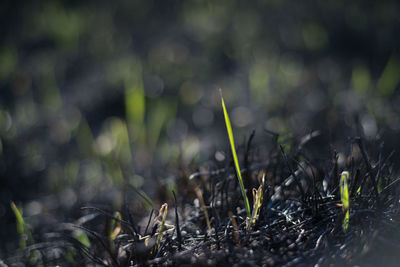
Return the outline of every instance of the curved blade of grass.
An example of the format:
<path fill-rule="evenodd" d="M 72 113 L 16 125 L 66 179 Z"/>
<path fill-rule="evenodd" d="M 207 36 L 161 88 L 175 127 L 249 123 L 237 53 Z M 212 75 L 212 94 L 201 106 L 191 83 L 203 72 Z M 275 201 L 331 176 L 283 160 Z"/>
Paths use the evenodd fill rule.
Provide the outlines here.
<path fill-rule="evenodd" d="M 345 214 L 345 215 L 343 223 L 343 230 L 346 231 L 347 231 L 349 224 L 349 208 L 350 204 L 349 200 L 348 183 L 349 174 L 347 171 L 343 171 L 341 175 L 340 184 L 340 189 L 341 199 L 343 206 L 343 210 Z"/>
<path fill-rule="evenodd" d="M 222 96 L 222 92 L 220 91 L 221 96 L 221 100 L 224 114 L 225 122 L 228 134 L 231 147 L 232 154 L 234 161 L 236 171 L 239 182 L 242 195 L 243 199 L 244 199 L 246 211 L 249 218 L 251 218 L 251 214 L 249 202 L 246 193 L 243 182 L 241 173 L 237 156 L 234 141 L 233 133 L 230 121 L 229 116 L 226 109 L 223 97 Z"/>
<path fill-rule="evenodd" d="M 26 243 L 26 241 L 24 237 L 25 231 L 25 224 L 24 220 L 22 216 L 22 213 L 12 201 L 10 204 L 16 218 L 16 221 L 17 231 L 20 237 L 19 245 L 22 250 L 25 250 L 27 246 Z"/>

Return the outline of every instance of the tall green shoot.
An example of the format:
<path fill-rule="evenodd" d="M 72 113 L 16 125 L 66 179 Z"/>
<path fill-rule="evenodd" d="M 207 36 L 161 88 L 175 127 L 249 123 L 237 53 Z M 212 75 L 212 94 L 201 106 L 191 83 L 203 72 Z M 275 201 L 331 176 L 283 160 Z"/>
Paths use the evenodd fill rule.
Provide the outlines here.
<path fill-rule="evenodd" d="M 242 177 L 236 152 L 233 133 L 230 121 L 229 116 L 226 109 L 223 97 L 222 96 L 222 91 L 220 91 L 221 96 L 221 100 L 224 114 L 225 122 L 229 139 L 231 147 L 232 154 L 234 162 L 237 175 L 239 182 L 242 195 L 243 198 L 245 203 L 245 206 L 248 218 L 251 218 L 251 214 L 249 202 L 246 193 L 244 186 Z"/>
<path fill-rule="evenodd" d="M 11 202 L 11 207 L 16 218 L 16 223 L 17 231 L 19 235 L 20 239 L 19 241 L 19 245 L 22 250 L 26 250 L 27 246 L 27 240 L 30 244 L 33 243 L 33 239 L 28 227 L 23 218 L 22 211 L 22 209 L 20 209 L 13 203 L 15 202 Z"/>
<path fill-rule="evenodd" d="M 350 205 L 349 201 L 348 182 L 349 174 L 347 171 L 343 171 L 341 175 L 340 184 L 340 189 L 341 199 L 343 211 L 345 214 L 343 224 L 343 230 L 346 232 L 348 228 L 349 224 L 349 211 Z"/>

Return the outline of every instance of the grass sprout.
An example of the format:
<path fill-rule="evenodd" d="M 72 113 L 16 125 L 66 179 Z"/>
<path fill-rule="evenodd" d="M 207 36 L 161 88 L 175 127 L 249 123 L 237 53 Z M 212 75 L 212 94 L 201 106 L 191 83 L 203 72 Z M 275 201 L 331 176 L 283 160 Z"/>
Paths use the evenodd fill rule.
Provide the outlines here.
<path fill-rule="evenodd" d="M 380 194 L 382 192 L 383 188 L 383 181 L 381 180 L 383 180 L 381 176 L 378 180 L 377 187 L 378 193 Z"/>
<path fill-rule="evenodd" d="M 33 239 L 31 233 L 28 228 L 28 226 L 23 219 L 22 210 L 17 207 L 14 202 L 11 202 L 11 207 L 16 218 L 16 223 L 17 231 L 19 235 L 20 239 L 19 241 L 19 245 L 22 250 L 26 250 L 27 246 L 27 241 L 26 243 L 27 239 L 29 243 L 33 243 Z"/>
<path fill-rule="evenodd" d="M 161 207 L 159 211 L 159 217 L 161 217 L 161 224 L 159 232 L 157 238 L 156 244 L 154 250 L 155 254 L 157 252 L 161 242 L 163 235 L 165 225 L 168 209 L 168 204 L 166 203 L 164 203 Z"/>
<path fill-rule="evenodd" d="M 232 223 L 233 230 L 234 232 L 234 236 L 237 243 L 239 247 L 241 246 L 240 243 L 239 233 L 238 226 L 237 222 L 231 210 L 230 212 L 229 210 L 228 215 Z"/>
<path fill-rule="evenodd" d="M 253 192 L 252 190 L 253 196 L 253 206 L 251 218 L 250 220 L 246 220 L 247 229 L 248 229 L 255 224 L 258 218 L 260 210 L 262 205 L 263 197 L 263 190 L 265 178 L 265 174 L 264 174 L 261 181 L 261 184 L 258 189 L 253 188 Z"/>
<path fill-rule="evenodd" d="M 202 208 L 203 212 L 205 216 L 207 227 L 210 232 L 211 230 L 211 226 L 210 221 L 207 210 L 202 193 L 200 188 L 198 187 L 196 187 L 195 190 L 196 195 L 200 202 L 200 204 Z"/>
<path fill-rule="evenodd" d="M 122 219 L 122 218 L 121 214 L 117 211 L 114 213 L 114 217 L 118 219 L 119 219 L 119 221 L 115 220 L 117 219 L 112 219 L 111 221 L 111 225 L 109 235 L 110 240 L 115 240 L 118 235 L 119 235 L 122 230 L 121 224 L 120 219 L 121 221 Z"/>
<path fill-rule="evenodd" d="M 240 186 L 242 196 L 245 203 L 245 208 L 247 213 L 247 217 L 251 218 L 251 214 L 249 202 L 246 194 L 240 169 L 236 151 L 235 146 L 233 133 L 228 113 L 226 109 L 226 108 L 222 94 L 222 92 L 220 89 L 221 99 L 224 114 L 225 122 L 229 139 L 231 147 L 232 154 L 235 166 L 236 171 Z"/>
<path fill-rule="evenodd" d="M 88 236 L 84 231 L 80 229 L 76 229 L 72 234 L 76 240 L 80 242 L 84 247 L 89 248 L 91 247 L 91 243 Z"/>
<path fill-rule="evenodd" d="M 361 191 L 361 187 L 360 185 L 356 192 L 356 195 L 359 195 Z"/>
<path fill-rule="evenodd" d="M 344 214 L 343 229 L 346 232 L 348 228 L 349 224 L 349 212 L 350 204 L 349 199 L 348 184 L 349 172 L 345 171 L 343 171 L 341 175 L 340 184 L 340 191 L 342 206 Z"/>

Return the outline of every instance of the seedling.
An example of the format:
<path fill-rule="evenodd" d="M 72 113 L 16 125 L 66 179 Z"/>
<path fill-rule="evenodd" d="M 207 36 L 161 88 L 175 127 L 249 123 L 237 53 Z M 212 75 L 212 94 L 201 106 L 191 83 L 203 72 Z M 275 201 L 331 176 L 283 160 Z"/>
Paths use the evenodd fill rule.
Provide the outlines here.
<path fill-rule="evenodd" d="M 253 206 L 251 218 L 250 220 L 246 220 L 247 229 L 248 229 L 255 224 L 258 218 L 260 209 L 262 205 L 263 197 L 263 191 L 265 176 L 265 174 L 264 174 L 261 181 L 261 184 L 257 190 L 254 187 L 252 192 L 253 194 Z"/>
<path fill-rule="evenodd" d="M 239 236 L 238 225 L 234 216 L 231 210 L 230 212 L 229 210 L 228 215 L 232 223 L 234 234 L 235 239 L 239 247 L 240 247 L 240 241 Z"/>
<path fill-rule="evenodd" d="M 168 205 L 169 204 L 165 203 L 161 206 L 159 213 L 159 217 L 161 217 L 162 218 L 161 223 L 160 229 L 158 234 L 156 244 L 154 250 L 154 252 L 157 252 L 163 236 L 164 228 L 167 215 L 168 207 Z"/>
<path fill-rule="evenodd" d="M 245 208 L 247 213 L 247 217 L 251 219 L 251 214 L 249 202 L 247 197 L 242 178 L 241 171 L 239 165 L 239 163 L 236 152 L 234 140 L 233 133 L 230 121 L 229 116 L 226 109 L 223 97 L 222 96 L 222 92 L 220 89 L 221 99 L 224 114 L 225 122 L 229 139 L 231 147 L 232 154 L 236 171 L 241 191 L 242 196 L 245 203 Z"/>
<path fill-rule="evenodd" d="M 118 219 L 119 220 L 113 219 L 111 221 L 109 236 L 110 241 L 111 240 L 115 240 L 118 235 L 119 235 L 122 230 L 121 223 L 122 218 L 121 214 L 117 211 L 114 213 L 114 217 Z"/>
<path fill-rule="evenodd" d="M 349 224 L 349 208 L 350 204 L 349 201 L 348 182 L 349 174 L 347 171 L 343 171 L 341 175 L 340 184 L 340 190 L 342 206 L 343 211 L 345 215 L 344 217 L 343 226 L 343 230 L 346 232 L 348 228 Z"/>
<path fill-rule="evenodd" d="M 200 204 L 202 208 L 203 212 L 205 216 L 207 227 L 210 232 L 211 230 L 211 226 L 207 210 L 205 204 L 203 196 L 200 188 L 198 187 L 196 187 L 195 190 L 196 195 L 200 202 Z"/>
<path fill-rule="evenodd" d="M 88 236 L 84 231 L 80 229 L 77 229 L 73 231 L 72 234 L 75 238 L 77 240 L 84 246 L 87 248 L 90 248 L 91 246 L 91 244 Z"/>
<path fill-rule="evenodd" d="M 11 202 L 11 204 L 10 204 L 16 218 L 16 221 L 17 231 L 20 237 L 19 244 L 19 245 L 22 250 L 26 250 L 27 246 L 26 240 L 27 242 L 27 239 L 29 243 L 33 243 L 33 239 L 31 234 L 26 223 L 25 222 L 22 215 L 22 208 L 21 210 L 13 203 L 15 202 Z"/>
<path fill-rule="evenodd" d="M 377 187 L 379 195 L 382 191 L 383 189 L 383 183 L 382 179 L 383 181 L 382 177 L 379 177 Z"/>

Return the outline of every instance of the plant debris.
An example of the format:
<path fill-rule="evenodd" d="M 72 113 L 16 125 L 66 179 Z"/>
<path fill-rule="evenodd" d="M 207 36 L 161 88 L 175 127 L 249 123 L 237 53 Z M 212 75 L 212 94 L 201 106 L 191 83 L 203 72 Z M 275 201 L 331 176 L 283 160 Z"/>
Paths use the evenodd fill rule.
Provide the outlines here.
<path fill-rule="evenodd" d="M 236 176 L 233 159 L 226 159 L 224 168 L 215 171 L 192 174 L 193 179 L 203 179 L 207 183 L 201 189 L 188 182 L 192 194 L 184 195 L 177 194 L 175 214 L 167 213 L 167 204 L 163 205 L 153 220 L 152 212 L 146 220 L 144 231 L 128 214 L 111 213 L 95 208 L 77 225 L 66 224 L 46 236 L 44 241 L 28 246 L 6 261 L 12 265 L 22 261 L 34 264 L 69 264 L 113 266 L 179 266 L 189 264 L 199 266 L 289 266 L 310 265 L 324 266 L 332 264 L 336 266 L 373 265 L 379 262 L 392 267 L 396 262 L 396 252 L 399 246 L 397 228 L 400 224 L 399 211 L 399 178 L 394 176 L 390 162 L 381 160 L 385 155 L 379 156 L 377 161 L 368 155 L 364 144 L 356 153 L 349 154 L 345 161 L 338 162 L 335 152 L 322 163 L 308 156 L 307 145 L 300 142 L 301 146 L 291 147 L 287 154 L 274 137 L 276 147 L 263 159 L 257 149 L 250 149 L 244 157 L 254 159 L 243 172 L 248 179 L 247 183 L 254 188 L 252 201 L 253 211 L 257 208 L 250 228 L 246 220 L 247 215 Z M 361 143 L 356 137 L 350 146 L 357 146 Z M 90 241 L 85 244 L 82 234 Z M 75 234 L 77 229 L 81 232 L 80 236 Z M 375 183 L 379 180 L 379 188 Z"/>

